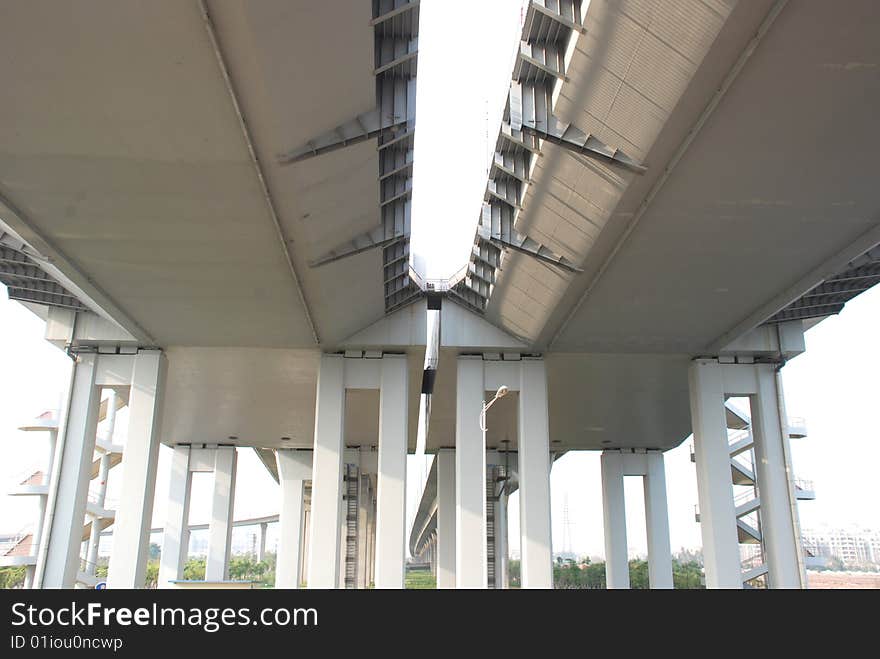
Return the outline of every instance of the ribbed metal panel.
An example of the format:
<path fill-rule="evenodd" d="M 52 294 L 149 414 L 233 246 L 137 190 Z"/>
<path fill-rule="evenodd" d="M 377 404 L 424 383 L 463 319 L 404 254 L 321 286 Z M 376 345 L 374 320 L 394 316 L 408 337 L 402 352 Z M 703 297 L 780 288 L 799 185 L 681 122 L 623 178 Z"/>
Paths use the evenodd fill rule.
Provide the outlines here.
<path fill-rule="evenodd" d="M 395 122 L 406 122 L 406 131 L 402 134 L 388 135 L 380 140 L 380 202 L 385 240 L 395 241 L 383 248 L 383 278 L 386 313 L 393 310 L 420 296 L 422 291 L 409 278 L 409 245 L 411 230 L 411 214 L 414 148 L 414 135 L 419 19 L 418 2 L 403 0 L 374 0 L 373 7 L 375 38 L 375 67 L 378 105 L 382 114 L 393 117 Z"/>
<path fill-rule="evenodd" d="M 572 267 L 565 260 L 515 231 L 515 225 L 524 200 L 535 158 L 541 147 L 539 136 L 521 129 L 524 112 L 543 129 L 551 112 L 553 87 L 565 76 L 565 53 L 572 38 L 583 29 L 580 25 L 582 13 L 580 0 L 544 0 L 530 3 L 523 27 L 519 54 L 514 68 L 512 88 L 518 92 L 509 97 L 496 143 L 495 152 L 484 197 L 484 202 L 466 278 L 450 290 L 453 298 L 472 309 L 483 312 L 492 293 L 503 256 L 503 249 L 515 248 L 564 267 Z"/>
<path fill-rule="evenodd" d="M 24 252 L 7 245 L 0 244 L 0 282 L 6 286 L 9 299 L 80 311 L 88 310 L 87 306 L 83 304 L 71 293 L 46 273 Z"/>
<path fill-rule="evenodd" d="M 846 302 L 880 282 L 880 245 L 850 262 L 844 270 L 822 282 L 767 320 L 768 324 L 822 317 L 839 313 L 844 307 Z"/>

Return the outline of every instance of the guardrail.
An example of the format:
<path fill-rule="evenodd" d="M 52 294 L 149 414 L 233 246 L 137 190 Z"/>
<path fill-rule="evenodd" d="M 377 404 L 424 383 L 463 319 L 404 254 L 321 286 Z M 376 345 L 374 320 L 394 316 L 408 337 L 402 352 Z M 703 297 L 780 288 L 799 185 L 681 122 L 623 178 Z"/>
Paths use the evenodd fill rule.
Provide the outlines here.
<path fill-rule="evenodd" d="M 115 510 L 117 502 L 117 500 L 106 496 L 106 494 L 102 497 L 101 493 L 94 490 L 89 490 L 87 498 L 88 502 L 101 507 L 106 510 Z"/>
<path fill-rule="evenodd" d="M 740 505 L 747 502 L 758 498 L 758 495 L 756 489 L 754 490 L 750 489 L 750 490 L 742 492 L 734 497 L 734 502 L 736 506 Z"/>
<path fill-rule="evenodd" d="M 0 543 L 0 557 L 5 555 L 19 545 L 24 539 L 33 534 L 34 530 L 32 525 L 28 525 L 18 530 L 9 540 Z M 36 548 L 32 546 L 29 553 L 33 554 L 36 553 Z"/>
<path fill-rule="evenodd" d="M 44 470 L 37 466 L 32 466 L 28 468 L 20 470 L 13 475 L 10 479 L 10 487 L 13 488 L 20 486 L 38 472 L 43 472 L 42 482 L 37 485 L 47 485 L 47 476 Z"/>

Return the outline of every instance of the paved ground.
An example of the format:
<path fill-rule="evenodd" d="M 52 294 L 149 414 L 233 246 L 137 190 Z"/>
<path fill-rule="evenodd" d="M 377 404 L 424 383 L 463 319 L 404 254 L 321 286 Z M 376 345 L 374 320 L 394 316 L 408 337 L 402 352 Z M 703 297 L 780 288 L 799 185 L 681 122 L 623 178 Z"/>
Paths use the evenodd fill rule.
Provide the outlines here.
<path fill-rule="evenodd" d="M 842 572 L 819 572 L 807 571 L 809 588 L 824 589 L 880 589 L 880 573 L 870 573 L 864 572 L 860 573 Z"/>

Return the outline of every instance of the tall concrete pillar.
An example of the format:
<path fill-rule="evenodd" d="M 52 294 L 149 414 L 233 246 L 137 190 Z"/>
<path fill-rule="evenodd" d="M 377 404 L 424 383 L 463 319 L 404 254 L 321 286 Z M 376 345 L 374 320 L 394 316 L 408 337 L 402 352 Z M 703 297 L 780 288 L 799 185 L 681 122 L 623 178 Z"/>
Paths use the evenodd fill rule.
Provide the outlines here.
<path fill-rule="evenodd" d="M 357 589 L 365 589 L 369 586 L 368 575 L 368 542 L 369 508 L 371 499 L 370 482 L 370 476 L 364 472 L 364 447 L 361 447 L 361 469 L 359 477 L 358 508 L 358 546 Z"/>
<path fill-rule="evenodd" d="M 521 363 L 521 374 L 518 427 L 519 433 L 519 470 L 521 549 L 521 568 L 522 588 L 553 588 L 550 505 L 550 466 L 548 400 L 545 362 L 541 359 L 523 359 Z"/>
<path fill-rule="evenodd" d="M 375 582 L 376 550 L 376 503 L 375 496 L 371 494 L 370 507 L 368 544 L 369 559 L 368 560 L 368 585 L 373 586 Z"/>
<path fill-rule="evenodd" d="M 309 507 L 304 512 L 303 523 L 303 527 L 301 539 L 301 545 L 302 549 L 299 569 L 300 579 L 300 583 L 306 580 L 308 567 L 308 557 L 310 538 L 310 527 L 311 513 Z"/>
<path fill-rule="evenodd" d="M 648 451 L 646 455 L 647 467 L 644 479 L 644 493 L 647 534 L 649 583 L 651 589 L 669 589 L 674 588 L 672 566 L 664 459 L 661 451 Z"/>
<path fill-rule="evenodd" d="M 375 588 L 404 588 L 406 546 L 406 467 L 408 420 L 408 379 L 407 360 L 404 355 L 387 355 L 382 358 L 380 385 L 377 503 L 376 572 Z"/>
<path fill-rule="evenodd" d="M 100 401 L 100 388 L 96 386 L 98 354 L 79 354 L 76 359 L 68 403 L 68 410 L 61 435 L 58 475 L 54 492 L 50 487 L 49 504 L 46 528 L 47 534 L 38 561 L 36 582 L 43 588 L 73 588 L 77 573 L 80 567 L 80 553 L 89 483 L 98 422 L 98 409 Z"/>
<path fill-rule="evenodd" d="M 437 589 L 451 589 L 456 587 L 455 571 L 456 567 L 456 489 L 455 482 L 456 462 L 454 449 L 441 449 L 436 453 L 437 470 Z"/>
<path fill-rule="evenodd" d="M 308 588 L 339 588 L 339 566 L 341 558 L 340 537 L 340 526 L 342 519 L 342 479 L 345 395 L 344 376 L 344 356 L 324 354 L 321 358 L 317 387 L 314 447 L 314 455 L 308 560 Z"/>
<path fill-rule="evenodd" d="M 162 534 L 162 553 L 159 563 L 159 571 L 158 588 L 170 588 L 170 582 L 183 578 L 183 570 L 189 551 L 189 502 L 192 483 L 192 473 L 189 468 L 190 454 L 190 446 L 174 446 L 174 453 L 171 457 L 171 475 L 169 479 L 168 502 L 165 515 L 165 527 Z"/>
<path fill-rule="evenodd" d="M 268 523 L 260 523 L 260 534 L 257 549 L 256 561 L 261 562 L 265 561 L 266 544 L 268 525 Z"/>
<path fill-rule="evenodd" d="M 49 496 L 47 494 L 38 496 L 38 510 L 32 538 L 32 546 L 35 552 L 40 556 L 40 551 Z M 55 458 L 58 431 L 57 427 L 48 430 L 48 460 L 43 480 L 44 485 L 50 485 Z M 36 565 L 28 565 L 26 569 L 24 585 L 24 589 L 31 589 L 35 587 Z"/>
<path fill-rule="evenodd" d="M 159 447 L 162 399 L 167 360 L 160 350 L 139 351 L 134 360 L 129 406 L 128 430 L 122 463 L 122 484 L 113 531 L 113 548 L 108 569 L 107 588 L 144 588 L 149 555 L 149 540 L 152 518 Z"/>
<path fill-rule="evenodd" d="M 780 417 L 780 393 L 777 388 L 774 366 L 767 364 L 755 365 L 758 394 L 751 397 L 751 425 L 754 441 L 756 475 L 761 504 L 761 529 L 771 588 L 803 588 L 799 566 L 799 536 L 791 498 L 790 475 L 787 468 L 786 449 L 784 443 L 788 441 L 786 428 L 787 422 Z"/>
<path fill-rule="evenodd" d="M 694 360 L 689 371 L 691 415 L 694 438 L 704 563 L 707 588 L 742 589 L 741 566 L 731 480 L 730 456 L 724 400 L 725 394 L 721 366 L 713 360 Z"/>
<path fill-rule="evenodd" d="M 218 447 L 215 452 L 213 501 L 212 506 L 212 516 L 209 527 L 209 537 L 206 561 L 205 581 L 228 581 L 228 570 L 231 547 L 231 540 L 233 520 L 237 454 L 236 447 Z"/>
<path fill-rule="evenodd" d="M 623 456 L 619 450 L 603 451 L 601 458 L 601 473 L 603 497 L 603 512 L 606 565 L 606 588 L 611 589 L 626 589 L 630 587 L 628 560 L 624 481 Z"/>
<path fill-rule="evenodd" d="M 496 510 L 495 514 L 496 522 L 496 534 L 495 538 L 496 544 L 495 552 L 496 558 L 496 574 L 495 585 L 496 589 L 509 589 L 508 558 L 509 551 L 508 546 L 508 514 L 507 510 L 508 500 L 508 495 L 502 491 L 496 504 Z"/>
<path fill-rule="evenodd" d="M 303 577 L 300 572 L 303 533 L 304 529 L 304 498 L 306 481 L 311 477 L 312 465 L 312 451 L 294 450 L 277 450 L 276 454 L 281 492 L 281 499 L 279 515 L 279 539 L 276 557 L 276 588 L 299 588 Z"/>
<path fill-rule="evenodd" d="M 486 544 L 487 524 L 486 495 L 486 454 L 485 439 L 480 427 L 480 417 L 485 391 L 483 365 L 482 358 L 476 357 L 460 356 L 457 361 L 456 447 L 455 454 L 456 522 L 456 560 L 455 575 L 457 588 L 486 588 L 488 583 L 487 548 Z"/>

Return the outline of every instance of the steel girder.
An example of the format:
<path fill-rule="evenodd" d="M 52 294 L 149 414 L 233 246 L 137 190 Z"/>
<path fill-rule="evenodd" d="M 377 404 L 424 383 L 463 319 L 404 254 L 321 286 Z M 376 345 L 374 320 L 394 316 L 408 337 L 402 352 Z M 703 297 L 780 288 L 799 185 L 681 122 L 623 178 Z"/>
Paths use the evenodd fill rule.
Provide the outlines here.
<path fill-rule="evenodd" d="M 280 163 L 284 164 L 301 161 L 369 140 L 376 139 L 379 158 L 378 172 L 380 225 L 341 244 L 311 262 L 313 268 L 375 248 L 383 249 L 383 281 L 386 313 L 414 300 L 422 295 L 422 290 L 411 280 L 409 264 L 409 243 L 411 227 L 411 208 L 418 46 L 419 0 L 374 0 L 374 18 L 370 22 L 374 30 L 374 74 L 376 78 L 377 102 L 376 107 L 278 157 Z"/>

